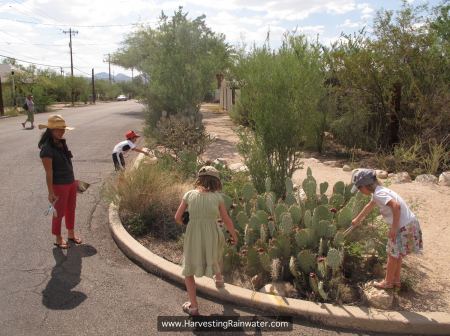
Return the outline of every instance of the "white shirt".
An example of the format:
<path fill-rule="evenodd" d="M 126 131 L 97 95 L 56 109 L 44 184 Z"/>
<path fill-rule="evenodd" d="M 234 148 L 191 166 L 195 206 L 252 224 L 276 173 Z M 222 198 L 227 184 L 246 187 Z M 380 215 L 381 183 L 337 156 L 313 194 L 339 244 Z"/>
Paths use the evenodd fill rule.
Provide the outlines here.
<path fill-rule="evenodd" d="M 398 228 L 405 227 L 409 223 L 415 220 L 417 220 L 415 216 L 406 204 L 404 200 L 396 193 L 390 189 L 379 186 L 377 186 L 372 196 L 372 201 L 376 202 L 376 204 L 384 220 L 392 226 L 393 222 L 393 213 L 392 208 L 386 205 L 392 199 L 399 203 L 401 207 L 401 211 Z"/>
<path fill-rule="evenodd" d="M 130 140 L 126 140 L 119 143 L 115 146 L 113 150 L 113 154 L 119 153 L 118 154 L 127 152 L 131 149 L 133 149 L 136 147 L 134 143 Z"/>

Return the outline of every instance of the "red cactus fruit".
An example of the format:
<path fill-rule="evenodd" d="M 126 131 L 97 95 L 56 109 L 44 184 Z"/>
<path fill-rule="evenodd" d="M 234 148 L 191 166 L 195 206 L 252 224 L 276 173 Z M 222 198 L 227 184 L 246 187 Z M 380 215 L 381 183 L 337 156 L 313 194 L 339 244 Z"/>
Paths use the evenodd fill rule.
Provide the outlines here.
<path fill-rule="evenodd" d="M 325 258 L 320 258 L 319 257 L 318 262 L 322 262 L 324 259 Z"/>
<path fill-rule="evenodd" d="M 284 193 L 281 197 L 283 201 L 286 199 L 286 195 Z"/>
<path fill-rule="evenodd" d="M 224 222 L 223 221 L 223 219 L 219 218 L 218 221 L 220 223 Z"/>
<path fill-rule="evenodd" d="M 310 273 L 310 277 L 313 278 L 317 277 L 316 276 L 315 273 Z"/>
<path fill-rule="evenodd" d="M 229 208 L 234 209 L 235 207 L 235 205 L 233 204 L 229 206 L 231 207 Z"/>
<path fill-rule="evenodd" d="M 247 254 L 248 250 L 242 250 L 241 253 L 243 254 Z"/>
<path fill-rule="evenodd" d="M 264 252 L 264 249 L 263 248 L 259 248 L 258 251 L 259 252 Z"/>
<path fill-rule="evenodd" d="M 299 228 L 297 228 L 296 231 L 299 232 L 302 230 Z"/>
<path fill-rule="evenodd" d="M 274 219 L 271 215 L 268 219 L 270 221 L 274 221 Z"/>
<path fill-rule="evenodd" d="M 330 211 L 334 213 L 337 213 L 337 210 L 335 208 L 331 208 Z"/>
<path fill-rule="evenodd" d="M 341 205 L 340 208 L 342 209 L 344 206 L 345 205 Z"/>
<path fill-rule="evenodd" d="M 242 197 L 237 198 L 240 200 L 238 201 L 242 201 L 243 200 Z"/>
<path fill-rule="evenodd" d="M 226 241 L 228 243 L 232 242 L 231 241 L 231 238 L 227 238 Z"/>
<path fill-rule="evenodd" d="M 227 231 L 226 229 L 226 233 L 229 233 L 228 229 Z"/>

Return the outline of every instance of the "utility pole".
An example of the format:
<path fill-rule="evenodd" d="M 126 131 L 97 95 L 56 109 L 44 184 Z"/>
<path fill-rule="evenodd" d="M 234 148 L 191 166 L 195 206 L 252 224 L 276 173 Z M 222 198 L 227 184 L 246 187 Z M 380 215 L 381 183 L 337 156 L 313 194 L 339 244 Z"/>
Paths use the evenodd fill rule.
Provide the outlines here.
<path fill-rule="evenodd" d="M 110 64 L 111 66 L 110 57 L 110 53 L 107 54 L 108 56 L 108 60 L 106 61 L 104 60 L 103 62 L 108 62 L 109 64 L 109 80 L 111 83 L 111 68 Z M 106 56 L 106 54 L 104 55 Z"/>
<path fill-rule="evenodd" d="M 72 47 L 72 35 L 78 34 L 78 31 L 73 31 L 72 32 L 71 27 L 67 33 L 67 31 L 63 31 L 64 34 L 69 33 L 70 41 L 69 45 L 70 47 L 71 66 L 71 74 L 73 80 L 73 64 Z M 74 90 L 72 87 L 72 106 L 74 106 Z"/>
<path fill-rule="evenodd" d="M 2 91 L 1 80 L 1 75 L 0 78 L 0 114 L 3 118 L 4 114 L 4 110 L 3 99 Z"/>
<path fill-rule="evenodd" d="M 64 71 L 62 67 L 60 68 L 61 70 L 61 75 L 64 76 Z"/>
<path fill-rule="evenodd" d="M 95 88 L 94 73 L 94 69 L 92 69 L 92 88 L 93 92 L 92 90 L 93 98 L 93 104 L 95 104 Z"/>

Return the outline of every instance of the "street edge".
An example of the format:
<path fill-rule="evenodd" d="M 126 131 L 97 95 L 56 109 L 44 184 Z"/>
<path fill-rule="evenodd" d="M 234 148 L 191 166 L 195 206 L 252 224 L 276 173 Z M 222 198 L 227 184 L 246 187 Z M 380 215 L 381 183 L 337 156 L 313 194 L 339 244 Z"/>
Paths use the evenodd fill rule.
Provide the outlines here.
<path fill-rule="evenodd" d="M 376 332 L 439 335 L 450 335 L 450 314 L 443 312 L 425 312 L 387 311 L 363 307 L 343 306 L 299 300 L 261 293 L 228 284 L 223 288 L 217 288 L 211 278 L 196 278 L 197 290 L 215 299 L 249 307 L 273 315 L 294 315 L 312 322 L 334 327 Z M 184 278 L 181 274 L 182 268 L 156 255 L 140 244 L 125 230 L 120 219 L 116 205 L 112 203 L 109 208 L 109 228 L 113 239 L 126 256 L 135 262 L 147 271 L 162 278 L 169 279 L 184 286 Z M 135 162 L 140 160 L 142 156 L 140 154 Z"/>

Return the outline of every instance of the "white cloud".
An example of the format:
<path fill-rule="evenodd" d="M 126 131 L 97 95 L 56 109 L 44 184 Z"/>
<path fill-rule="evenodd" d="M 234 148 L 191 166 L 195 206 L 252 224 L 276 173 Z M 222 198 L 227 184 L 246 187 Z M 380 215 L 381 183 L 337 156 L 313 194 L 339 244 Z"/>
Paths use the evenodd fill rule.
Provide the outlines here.
<path fill-rule="evenodd" d="M 351 21 L 352 20 L 348 19 L 346 20 L 345 20 L 344 24 L 337 26 L 340 27 L 360 27 L 361 25 L 361 23 L 360 22 L 356 23 L 351 23 Z"/>
<path fill-rule="evenodd" d="M 371 4 L 365 3 L 363 4 L 359 4 L 357 5 L 357 9 L 362 10 L 362 12 L 363 14 L 367 14 L 372 12 L 375 10 L 371 8 Z"/>

